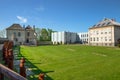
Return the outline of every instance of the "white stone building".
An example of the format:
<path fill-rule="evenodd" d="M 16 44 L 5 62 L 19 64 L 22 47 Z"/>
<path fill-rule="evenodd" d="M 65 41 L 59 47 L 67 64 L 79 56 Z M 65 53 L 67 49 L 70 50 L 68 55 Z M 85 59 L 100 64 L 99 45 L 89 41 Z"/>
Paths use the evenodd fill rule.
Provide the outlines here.
<path fill-rule="evenodd" d="M 89 39 L 88 32 L 81 32 L 83 33 L 78 33 L 79 37 L 79 39 L 80 43 L 84 44 L 88 44 Z"/>
<path fill-rule="evenodd" d="M 36 45 L 36 34 L 34 28 L 33 26 L 33 28 L 28 25 L 26 28 L 25 26 L 23 27 L 19 24 L 14 24 L 12 25 L 6 29 L 7 33 L 7 36 L 8 40 L 12 40 L 14 43 L 15 44 L 31 44 Z"/>
<path fill-rule="evenodd" d="M 53 32 L 51 35 L 51 39 L 54 45 L 55 44 L 64 44 L 75 43 L 76 41 L 77 33 L 69 32 L 64 31 L 62 32 Z"/>
<path fill-rule="evenodd" d="M 108 46 L 116 46 L 117 45 L 117 41 L 120 37 L 120 23 L 119 23 L 112 19 L 108 19 L 106 18 L 96 24 L 90 28 L 89 29 L 89 45 L 93 45 Z"/>

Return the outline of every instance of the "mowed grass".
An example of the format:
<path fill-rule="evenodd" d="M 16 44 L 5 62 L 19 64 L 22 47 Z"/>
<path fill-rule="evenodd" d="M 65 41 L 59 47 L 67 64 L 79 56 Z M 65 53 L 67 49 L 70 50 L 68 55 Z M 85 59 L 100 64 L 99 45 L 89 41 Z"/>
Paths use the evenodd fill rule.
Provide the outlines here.
<path fill-rule="evenodd" d="M 31 64 L 35 66 L 35 67 L 43 72 L 46 72 L 47 76 L 49 76 L 50 77 L 46 80 L 120 80 L 120 50 L 119 48 L 111 47 L 99 47 L 91 46 L 73 45 L 60 45 L 56 46 L 43 46 L 33 47 L 25 46 L 21 46 L 21 53 L 25 58 L 29 60 Z M 33 71 L 36 75 L 36 77 L 39 77 L 37 76 L 39 72 L 40 71 L 35 70 Z M 35 80 L 33 79 L 32 79 L 30 80 Z M 31 69 L 33 69 L 32 67 Z M 37 78 L 36 79 L 37 80 Z"/>

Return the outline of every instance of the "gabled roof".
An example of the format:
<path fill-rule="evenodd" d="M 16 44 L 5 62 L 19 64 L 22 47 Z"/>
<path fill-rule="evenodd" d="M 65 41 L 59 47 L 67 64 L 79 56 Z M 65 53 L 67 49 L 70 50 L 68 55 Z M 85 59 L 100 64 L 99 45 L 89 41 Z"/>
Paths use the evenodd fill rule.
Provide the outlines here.
<path fill-rule="evenodd" d="M 110 19 L 106 18 L 104 19 L 93 26 L 91 27 L 94 28 L 107 26 L 120 26 L 120 23 L 116 22 L 114 19 Z"/>
<path fill-rule="evenodd" d="M 23 29 L 20 24 L 14 24 L 12 25 L 5 30 L 11 30 L 18 29 L 23 30 Z"/>

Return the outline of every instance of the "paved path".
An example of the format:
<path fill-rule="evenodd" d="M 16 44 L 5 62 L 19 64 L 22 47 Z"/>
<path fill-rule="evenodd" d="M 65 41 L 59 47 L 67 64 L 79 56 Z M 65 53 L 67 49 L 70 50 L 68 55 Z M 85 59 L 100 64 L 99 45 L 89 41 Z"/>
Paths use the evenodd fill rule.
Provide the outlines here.
<path fill-rule="evenodd" d="M 18 51 L 19 53 L 18 49 L 17 49 L 13 51 L 14 55 L 14 66 L 19 74 L 19 68 L 20 60 L 18 58 L 18 53 L 19 55 Z M 27 77 L 34 74 L 31 69 L 27 66 L 26 65 L 25 63 Z"/>

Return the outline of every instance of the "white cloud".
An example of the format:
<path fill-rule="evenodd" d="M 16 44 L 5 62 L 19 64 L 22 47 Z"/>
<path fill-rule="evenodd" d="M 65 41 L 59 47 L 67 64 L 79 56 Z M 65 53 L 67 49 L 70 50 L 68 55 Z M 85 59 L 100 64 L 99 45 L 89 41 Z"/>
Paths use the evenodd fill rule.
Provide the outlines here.
<path fill-rule="evenodd" d="M 21 23 L 26 23 L 27 22 L 27 18 L 21 17 L 22 16 L 17 16 L 17 19 L 20 20 Z"/>

